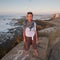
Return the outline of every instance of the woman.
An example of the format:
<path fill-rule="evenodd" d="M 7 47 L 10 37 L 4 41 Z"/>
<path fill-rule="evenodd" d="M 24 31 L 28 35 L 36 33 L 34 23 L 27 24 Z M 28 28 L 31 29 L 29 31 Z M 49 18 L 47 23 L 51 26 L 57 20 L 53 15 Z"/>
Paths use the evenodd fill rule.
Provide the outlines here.
<path fill-rule="evenodd" d="M 23 37 L 25 50 L 25 54 L 27 54 L 29 50 L 31 43 L 34 51 L 34 55 L 37 56 L 38 56 L 37 46 L 36 45 L 37 37 L 37 33 L 36 24 L 33 20 L 33 13 L 31 12 L 27 12 L 26 19 L 27 20 L 23 22 Z"/>

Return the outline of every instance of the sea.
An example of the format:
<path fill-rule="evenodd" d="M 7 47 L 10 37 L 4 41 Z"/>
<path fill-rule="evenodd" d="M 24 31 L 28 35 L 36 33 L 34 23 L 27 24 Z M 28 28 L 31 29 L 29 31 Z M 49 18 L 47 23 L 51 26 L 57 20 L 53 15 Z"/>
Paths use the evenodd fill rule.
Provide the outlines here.
<path fill-rule="evenodd" d="M 23 17 L 24 16 L 26 15 L 24 14 L 1 14 L 0 17 L 0 32 L 7 32 L 9 28 L 10 29 L 18 26 L 14 26 L 14 23 L 18 22 L 15 20 L 14 21 L 11 19 L 19 19 Z M 42 14 L 40 15 L 34 15 L 33 20 L 39 19 L 40 20 L 49 20 L 51 17 L 51 15 L 46 14 Z M 10 25 L 12 22 L 12 26 Z"/>

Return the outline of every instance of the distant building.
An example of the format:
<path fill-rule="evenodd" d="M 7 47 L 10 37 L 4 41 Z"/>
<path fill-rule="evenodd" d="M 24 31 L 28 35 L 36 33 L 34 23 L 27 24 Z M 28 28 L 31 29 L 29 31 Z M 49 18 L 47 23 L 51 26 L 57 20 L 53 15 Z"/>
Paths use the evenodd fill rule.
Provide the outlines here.
<path fill-rule="evenodd" d="M 60 18 L 60 13 L 56 13 L 55 18 Z"/>
<path fill-rule="evenodd" d="M 60 18 L 60 13 L 55 13 L 57 14 L 53 14 L 51 18 L 53 19 Z"/>

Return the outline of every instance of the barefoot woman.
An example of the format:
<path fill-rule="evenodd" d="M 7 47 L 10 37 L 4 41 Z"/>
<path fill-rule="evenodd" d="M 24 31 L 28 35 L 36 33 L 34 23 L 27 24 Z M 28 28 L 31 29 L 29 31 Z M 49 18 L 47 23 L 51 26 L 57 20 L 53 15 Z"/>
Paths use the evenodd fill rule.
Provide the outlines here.
<path fill-rule="evenodd" d="M 27 54 L 29 50 L 31 43 L 34 51 L 34 55 L 37 56 L 38 56 L 37 46 L 36 45 L 37 37 L 37 33 L 36 24 L 33 20 L 33 13 L 31 12 L 27 12 L 26 19 L 23 23 L 23 37 L 25 50 L 25 54 Z"/>

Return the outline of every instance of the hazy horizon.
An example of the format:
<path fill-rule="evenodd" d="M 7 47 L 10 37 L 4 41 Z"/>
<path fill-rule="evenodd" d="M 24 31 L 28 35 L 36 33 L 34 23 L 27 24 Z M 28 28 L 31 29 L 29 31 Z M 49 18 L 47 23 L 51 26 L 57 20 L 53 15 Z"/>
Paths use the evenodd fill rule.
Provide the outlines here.
<path fill-rule="evenodd" d="M 48 14 L 55 13 L 60 13 L 60 0 L 0 0 L 0 14 L 24 14 L 29 11 L 31 11 L 35 14 L 41 14 L 50 13 Z"/>

